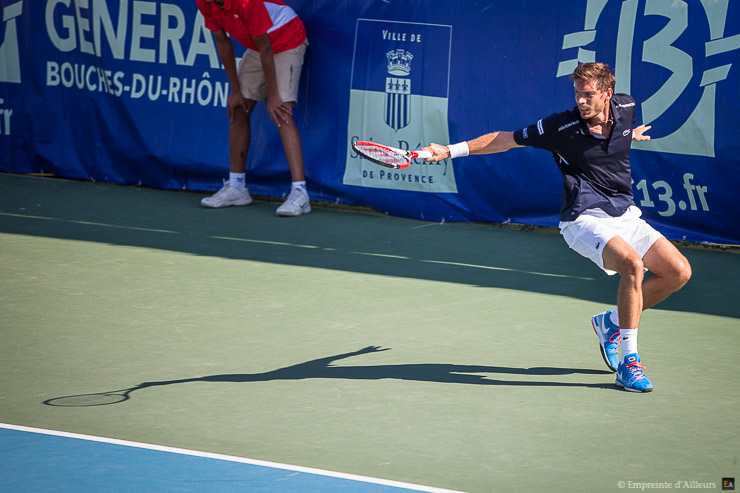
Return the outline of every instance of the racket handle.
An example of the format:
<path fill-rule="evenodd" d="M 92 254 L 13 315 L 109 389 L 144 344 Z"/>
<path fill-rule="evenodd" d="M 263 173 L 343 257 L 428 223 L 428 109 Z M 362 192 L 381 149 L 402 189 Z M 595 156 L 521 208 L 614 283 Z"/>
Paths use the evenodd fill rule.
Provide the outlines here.
<path fill-rule="evenodd" d="M 432 157 L 432 153 L 429 151 L 416 151 L 413 153 L 417 156 L 413 159 L 426 159 Z"/>

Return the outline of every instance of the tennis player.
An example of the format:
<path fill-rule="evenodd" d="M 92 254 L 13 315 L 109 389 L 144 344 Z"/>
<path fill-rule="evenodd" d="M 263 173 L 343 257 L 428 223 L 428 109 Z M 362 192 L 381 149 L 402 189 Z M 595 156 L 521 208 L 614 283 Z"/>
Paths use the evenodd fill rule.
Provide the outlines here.
<path fill-rule="evenodd" d="M 653 306 L 684 286 L 691 276 L 690 264 L 674 245 L 641 218 L 641 210 L 632 204 L 633 196 L 629 154 L 632 141 L 647 141 L 650 137 L 645 133 L 652 127 L 641 125 L 635 128 L 635 100 L 627 94 L 614 94 L 615 77 L 607 65 L 599 63 L 585 63 L 578 66 L 572 75 L 577 106 L 570 110 L 554 114 L 518 131 L 489 133 L 472 140 L 448 146 L 433 143 L 424 149 L 432 152 L 431 161 L 481 154 L 503 152 L 516 147 L 528 146 L 551 151 L 564 179 L 563 197 L 559 225 L 561 233 L 570 248 L 591 260 L 609 275 L 620 274 L 616 308 L 592 316 L 592 325 L 599 339 L 601 354 L 607 366 L 616 373 L 616 385 L 631 392 L 651 392 L 654 387 L 644 373 L 637 347 L 638 327 L 642 311 Z M 652 275 L 645 279 L 645 270 L 651 271 Z"/>
<path fill-rule="evenodd" d="M 292 116 L 292 109 L 297 102 L 300 75 L 308 42 L 304 25 L 294 11 L 280 0 L 195 0 L 205 20 L 205 26 L 214 33 L 219 57 L 224 67 L 232 89 L 227 101 L 228 115 L 230 119 L 229 136 L 230 170 L 229 179 L 217 193 L 200 201 L 203 206 L 214 208 L 249 205 L 252 199 L 245 184 L 246 159 L 251 138 L 250 115 L 257 102 L 266 102 L 269 115 L 278 128 L 292 178 L 291 192 L 287 199 L 277 210 L 279 216 L 297 216 L 311 212 L 304 174 L 301 138 Z M 233 44 L 229 35 L 247 48 L 237 68 Z"/>

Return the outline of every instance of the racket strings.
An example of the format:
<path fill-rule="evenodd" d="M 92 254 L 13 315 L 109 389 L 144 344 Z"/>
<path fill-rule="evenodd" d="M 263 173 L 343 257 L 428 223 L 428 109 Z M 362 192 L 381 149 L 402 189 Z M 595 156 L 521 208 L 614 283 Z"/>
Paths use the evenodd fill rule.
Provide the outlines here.
<path fill-rule="evenodd" d="M 357 146 L 357 149 L 370 158 L 392 165 L 402 165 L 407 163 L 407 159 L 404 155 L 393 150 L 377 146 L 364 145 L 362 146 Z"/>

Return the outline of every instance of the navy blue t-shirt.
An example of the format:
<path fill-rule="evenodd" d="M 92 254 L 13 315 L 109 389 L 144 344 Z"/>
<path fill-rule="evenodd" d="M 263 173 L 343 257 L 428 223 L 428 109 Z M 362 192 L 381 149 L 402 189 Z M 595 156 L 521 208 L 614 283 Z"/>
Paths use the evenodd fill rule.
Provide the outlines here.
<path fill-rule="evenodd" d="M 560 214 L 560 221 L 572 221 L 587 209 L 599 208 L 614 218 L 620 216 L 630 207 L 633 197 L 629 156 L 635 119 L 635 100 L 627 94 L 614 94 L 610 102 L 610 115 L 614 120 L 609 137 L 591 133 L 587 123 L 582 117 L 577 107 L 560 113 L 553 114 L 524 129 L 514 132 L 514 139 L 518 145 L 528 146 L 552 152 L 564 179 L 563 198 Z"/>

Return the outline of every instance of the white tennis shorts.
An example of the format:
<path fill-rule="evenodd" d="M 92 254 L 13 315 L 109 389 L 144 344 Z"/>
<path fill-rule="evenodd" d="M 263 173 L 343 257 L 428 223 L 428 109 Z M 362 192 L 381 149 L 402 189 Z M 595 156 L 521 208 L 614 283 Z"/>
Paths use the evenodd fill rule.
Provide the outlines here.
<path fill-rule="evenodd" d="M 306 50 L 308 43 L 304 44 L 296 48 L 274 54 L 274 59 L 279 95 L 284 102 L 293 102 L 297 104 L 300 78 Z M 245 98 L 264 103 L 267 99 L 267 92 L 265 78 L 259 52 L 247 49 L 239 64 L 237 69 L 241 92 Z"/>
<path fill-rule="evenodd" d="M 574 221 L 560 222 L 559 226 L 562 235 L 569 247 L 583 256 L 590 259 L 609 275 L 613 275 L 617 272 L 604 268 L 603 251 L 605 246 L 612 238 L 619 236 L 631 246 L 642 258 L 656 241 L 664 236 L 656 230 L 641 218 L 641 210 L 635 206 L 631 206 L 621 217 L 614 217 L 610 216 L 600 209 L 591 209 L 584 212 Z"/>

